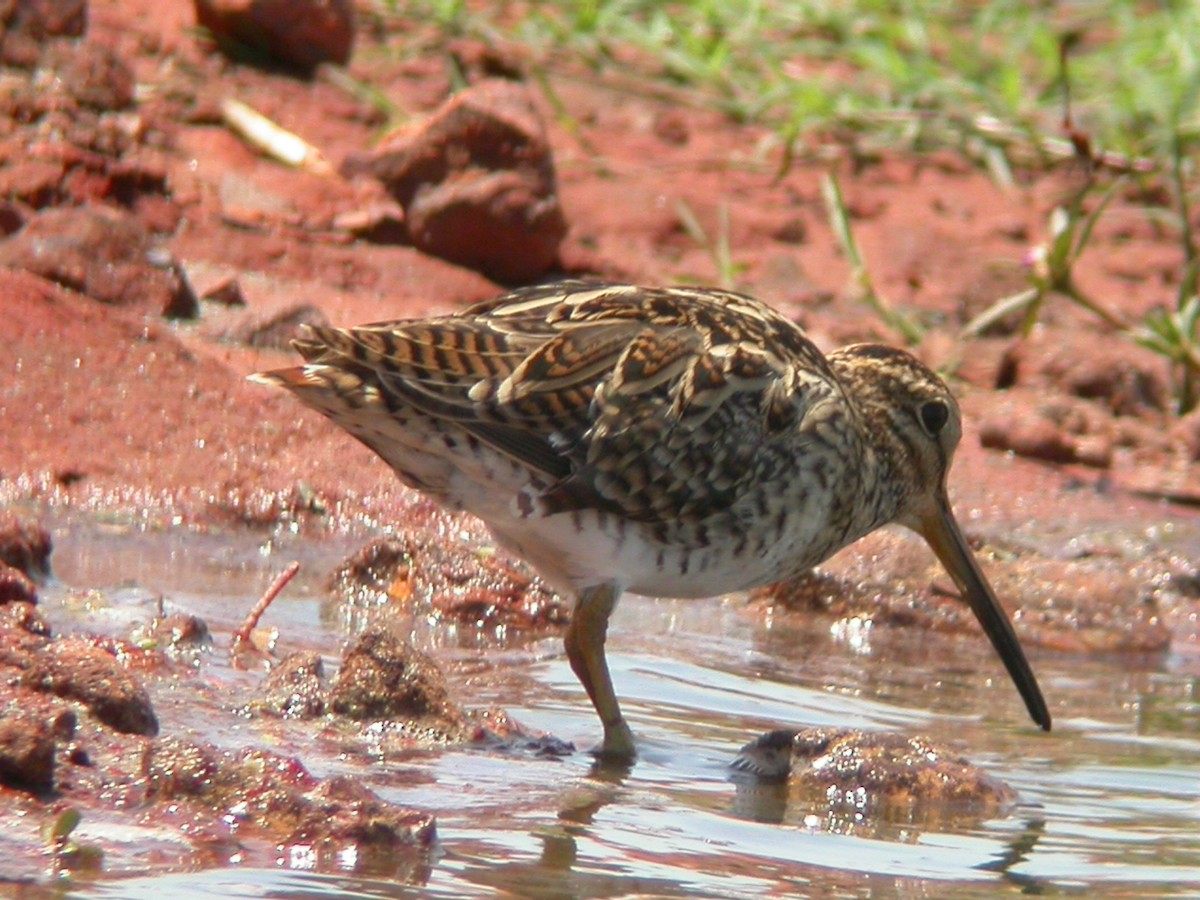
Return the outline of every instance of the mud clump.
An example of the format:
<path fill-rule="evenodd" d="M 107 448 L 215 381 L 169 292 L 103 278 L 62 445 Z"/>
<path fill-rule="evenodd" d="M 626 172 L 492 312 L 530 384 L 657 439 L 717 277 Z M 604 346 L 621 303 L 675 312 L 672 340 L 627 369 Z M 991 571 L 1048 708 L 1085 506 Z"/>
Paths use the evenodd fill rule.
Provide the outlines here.
<path fill-rule="evenodd" d="M 25 270 L 106 304 L 141 306 L 171 318 L 195 318 L 200 306 L 179 266 L 168 255 L 154 246 L 147 231 L 133 216 L 118 209 L 96 206 L 81 208 L 54 208 L 41 211 L 14 235 L 0 244 L 0 264 Z"/>
<path fill-rule="evenodd" d="M 1017 800 L 1015 791 L 947 747 L 925 738 L 886 733 L 869 733 L 854 729 L 811 728 L 768 732 L 745 746 L 733 764 L 735 769 L 768 780 L 787 781 L 790 801 L 804 806 L 823 819 L 827 830 L 844 832 L 869 820 L 919 825 L 931 829 L 982 821 L 1002 813 Z"/>
<path fill-rule="evenodd" d="M 523 630 L 538 630 L 566 625 L 570 616 L 568 604 L 550 590 L 520 561 L 415 527 L 394 538 L 375 539 L 342 563 L 331 576 L 330 590 L 350 606 L 362 608 L 382 601 L 402 608 L 431 611 L 438 619 L 484 628 L 512 627 Z"/>
<path fill-rule="evenodd" d="M 258 748 L 226 753 L 211 747 L 167 737 L 149 744 L 144 760 L 144 803 L 196 800 L 218 815 L 236 807 L 240 818 L 285 844 L 313 843 L 324 853 L 338 850 L 348 842 L 384 849 L 402 846 L 428 846 L 435 835 L 432 817 L 388 804 L 350 778 L 336 777 L 320 782 L 297 761 Z"/>
<path fill-rule="evenodd" d="M 70 739 L 74 732 L 76 721 L 73 711 L 64 710 L 55 716 L 46 716 L 11 703 L 0 709 L 0 782 L 10 786 L 37 792 L 45 792 L 53 789 L 57 746 L 60 741 Z"/>
<path fill-rule="evenodd" d="M 209 31 L 221 46 L 235 56 L 245 56 L 248 49 L 264 53 L 276 61 L 307 73 L 325 61 L 343 65 L 350 61 L 355 36 L 354 5 L 350 0 L 194 0 L 198 25 Z"/>
<path fill-rule="evenodd" d="M 558 197 L 550 145 L 543 124 L 527 89 L 519 83 L 500 78 L 485 80 L 458 93 L 427 119 L 394 132 L 375 152 L 347 159 L 346 175 L 368 172 L 378 178 L 403 208 L 410 238 L 417 249 L 481 272 L 503 283 L 525 283 L 537 278 L 557 263 L 559 246 L 568 230 Z"/>
<path fill-rule="evenodd" d="M 434 662 L 385 630 L 375 629 L 363 634 L 347 654 L 329 696 L 329 709 L 336 714 L 358 720 L 388 719 L 409 721 L 440 732 L 456 735 L 463 730 L 464 718 L 462 711 L 450 698 L 444 677 Z"/>
<path fill-rule="evenodd" d="M 17 570 L 34 580 L 49 574 L 52 543 L 49 533 L 33 519 L 21 516 L 11 511 L 0 511 L 0 563 Z"/>
<path fill-rule="evenodd" d="M 146 690 L 137 678 L 123 668 L 112 655 L 88 640 L 76 638 L 67 638 L 50 643 L 42 651 L 27 657 L 20 680 L 21 686 L 81 703 L 99 720 L 119 732 L 152 736 L 158 733 L 158 721 Z"/>
<path fill-rule="evenodd" d="M 309 651 L 299 651 L 286 657 L 273 667 L 259 687 L 252 705 L 253 709 L 286 718 L 306 719 L 323 715 L 327 709 L 324 664 L 319 654 Z"/>

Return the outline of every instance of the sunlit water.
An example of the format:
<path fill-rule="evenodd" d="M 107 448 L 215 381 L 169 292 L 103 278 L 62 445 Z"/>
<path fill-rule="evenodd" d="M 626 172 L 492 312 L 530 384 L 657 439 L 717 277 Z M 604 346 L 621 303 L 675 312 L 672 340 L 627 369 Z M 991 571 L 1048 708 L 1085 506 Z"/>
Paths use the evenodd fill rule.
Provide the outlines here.
<path fill-rule="evenodd" d="M 342 873 L 306 871 L 304 860 L 282 857 L 276 869 L 226 867 L 197 872 L 147 872 L 112 852 L 112 877 L 64 886 L 67 892 L 106 897 L 377 897 L 401 895 L 574 897 L 657 896 L 989 896 L 1023 893 L 1129 896 L 1200 893 L 1200 723 L 1194 659 L 1175 657 L 1082 657 L 1031 651 L 1031 659 L 1056 718 L 1053 734 L 1037 732 L 983 636 L 951 638 L 794 615 L 766 618 L 739 599 L 675 602 L 626 597 L 610 631 L 610 664 L 625 711 L 640 741 L 641 756 L 628 772 L 596 771 L 586 752 L 557 760 L 471 748 L 390 758 L 346 758 L 306 739 L 314 726 L 300 722 L 281 753 L 298 755 L 315 775 L 351 772 L 390 801 L 436 813 L 439 839 L 433 854 L 398 877 L 374 878 L 348 863 Z M 265 541 L 260 534 L 151 534 L 63 524 L 56 531 L 55 567 L 59 582 L 44 592 L 44 611 L 61 632 L 89 626 L 76 610 L 79 588 L 100 587 L 112 608 L 91 615 L 91 626 L 115 634 L 154 597 L 206 618 L 218 642 L 196 676 L 225 687 L 230 709 L 242 703 L 260 675 L 231 670 L 224 649 L 231 631 L 277 571 L 295 557 L 304 561 L 303 574 L 270 609 L 263 624 L 280 628 L 279 652 L 313 646 L 335 665 L 348 636 L 326 601 L 321 582 L 330 568 L 355 542 Z M 949 742 L 1020 792 L 1022 802 L 1008 816 L 948 833 L 854 821 L 797 804 L 784 788 L 734 781 L 727 766 L 742 744 L 765 730 L 831 724 L 922 735 Z M 600 737 L 597 722 L 554 637 L 490 641 L 438 633 L 423 623 L 414 638 L 445 666 L 457 696 L 468 706 L 501 705 L 527 725 L 585 747 Z M 197 716 L 189 701 L 154 693 L 163 731 L 230 747 L 262 738 L 233 716 Z M 84 821 L 78 837 L 99 840 Z"/>

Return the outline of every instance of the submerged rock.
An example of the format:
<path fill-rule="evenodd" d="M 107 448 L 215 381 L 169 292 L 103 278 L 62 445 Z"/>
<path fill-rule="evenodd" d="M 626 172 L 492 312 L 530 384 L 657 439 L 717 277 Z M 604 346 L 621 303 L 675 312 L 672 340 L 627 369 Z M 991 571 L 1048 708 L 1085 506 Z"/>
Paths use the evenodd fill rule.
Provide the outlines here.
<path fill-rule="evenodd" d="M 331 576 L 331 589 L 351 606 L 367 606 L 384 602 L 432 613 L 437 618 L 481 628 L 511 627 L 529 631 L 564 625 L 570 620 L 568 604 L 548 589 L 526 564 L 484 548 L 421 529 L 411 529 L 394 538 L 376 539 L 343 562 Z"/>
<path fill-rule="evenodd" d="M 404 846 L 428 847 L 436 834 L 431 815 L 388 803 L 350 777 L 339 776 L 320 781 L 311 775 L 298 760 L 260 749 L 221 751 L 206 745 L 170 738 L 152 742 L 144 755 L 144 802 L 197 801 L 217 815 L 229 816 L 233 810 L 243 829 L 248 826 L 267 833 L 280 845 L 308 844 L 319 857 L 333 857 L 350 849 L 381 852 Z"/>
<path fill-rule="evenodd" d="M 995 817 L 1014 803 L 1017 796 L 1014 790 L 947 747 L 925 738 L 886 733 L 869 733 L 854 729 L 810 728 L 797 731 L 783 730 L 770 732 L 745 745 L 732 765 L 736 770 L 763 779 L 787 782 L 788 802 L 799 805 L 831 831 L 846 831 L 848 826 L 874 819 L 937 828 Z"/>
<path fill-rule="evenodd" d="M 461 734 L 464 726 L 463 712 L 450 698 L 443 674 L 431 659 L 383 629 L 374 629 L 363 634 L 345 657 L 329 697 L 329 707 L 335 714 L 358 720 L 390 719 L 411 722 L 425 728 L 451 735 Z"/>
<path fill-rule="evenodd" d="M 309 651 L 299 651 L 289 655 L 274 666 L 259 687 L 252 705 L 254 709 L 285 718 L 310 718 L 323 715 L 327 709 L 324 664 L 319 654 Z"/>

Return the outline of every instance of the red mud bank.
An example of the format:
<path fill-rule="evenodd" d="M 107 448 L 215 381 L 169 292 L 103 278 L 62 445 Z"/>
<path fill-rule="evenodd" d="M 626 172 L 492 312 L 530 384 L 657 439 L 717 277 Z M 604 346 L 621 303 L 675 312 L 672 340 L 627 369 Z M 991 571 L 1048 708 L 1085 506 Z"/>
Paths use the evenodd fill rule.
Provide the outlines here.
<path fill-rule="evenodd" d="M 130 0 L 76 4 L 86 15 L 34 36 L 6 23 L 0 164 L 0 504 L 34 512 L 2 528 L 12 556 L 0 555 L 0 798 L 29 825 L 17 840 L 24 861 L 0 863 L 0 877 L 23 877 L 45 848 L 37 828 L 75 803 L 102 817 L 133 808 L 140 827 L 157 820 L 197 836 L 185 851 L 160 850 L 163 867 L 214 863 L 236 851 L 270 862 L 277 846 L 426 848 L 435 830 L 428 815 L 394 807 L 346 779 L 315 780 L 297 760 L 259 750 L 230 751 L 161 734 L 145 685 L 177 677 L 176 637 L 139 644 L 87 635 L 59 636 L 35 603 L 50 549 L 36 512 L 50 509 L 160 527 L 340 530 L 396 525 L 396 545 L 370 548 L 347 568 L 387 594 L 419 597 L 447 616 L 487 617 L 519 629 L 561 628 L 565 609 L 519 566 L 444 545 L 444 518 L 399 485 L 373 454 L 290 399 L 244 381 L 247 374 L 289 361 L 288 340 L 302 322 L 352 323 L 455 310 L 516 282 L 566 274 L 664 283 L 713 281 L 719 273 L 680 219 L 681 201 L 707 225 L 726 207 L 739 285 L 799 319 L 825 349 L 858 339 L 898 339 L 846 292 L 848 269 L 827 226 L 819 186 L 827 164 L 798 160 L 784 176 L 755 149 L 764 134 L 706 111 L 619 92 L 599 79 L 565 81 L 557 90 L 576 127 L 568 129 L 511 58 L 465 41 L 406 58 L 392 51 L 401 22 L 332 42 L 331 59 L 354 48 L 348 71 L 411 115 L 405 129 L 380 142 L 381 111 L 330 76 L 236 63 L 193 35 L 190 5 Z M 854 228 L 881 292 L 932 326 L 916 352 L 951 372 L 969 422 L 951 481 L 957 509 L 1024 641 L 1068 652 L 1199 652 L 1200 416 L 1173 417 L 1167 367 L 1076 308 L 1052 302 L 1029 340 L 1003 321 L 981 338 L 958 339 L 963 323 L 1023 283 L 1019 262 L 1040 239 L 1067 175 L 1054 171 L 1021 172 L 1021 184 L 1006 191 L 955 156 L 882 156 L 843 176 Z M 748 614 L 863 616 L 887 625 L 950 633 L 975 629 L 939 570 L 902 535 L 888 532 L 836 558 L 813 579 L 759 593 Z M 1131 318 L 1171 298 L 1181 265 L 1175 246 L 1137 215 L 1101 220 L 1080 278 L 1089 293 Z M 228 125 L 226 100 L 243 102 L 318 147 L 323 164 L 291 169 L 257 152 Z M 264 700 L 291 716 L 360 708 L 321 684 L 320 658 L 281 663 Z M 476 722 L 433 687 L 422 693 L 439 733 L 460 740 L 517 733 L 495 712 Z M 378 636 L 349 670 L 393 693 L 400 651 Z M 529 236 L 520 256 L 456 251 L 466 207 L 481 245 L 516 227 Z M 461 125 L 480 140 L 464 154 L 447 153 L 446 130 Z M 424 865 L 419 855 L 380 855 L 402 880 Z M 454 101 L 447 58 L 480 90 Z M 219 818 L 234 806 L 245 816 L 236 847 Z M 87 865 L 88 853 L 64 835 L 56 850 Z M 516 149 L 499 160 L 485 152 L 497 134 Z"/>

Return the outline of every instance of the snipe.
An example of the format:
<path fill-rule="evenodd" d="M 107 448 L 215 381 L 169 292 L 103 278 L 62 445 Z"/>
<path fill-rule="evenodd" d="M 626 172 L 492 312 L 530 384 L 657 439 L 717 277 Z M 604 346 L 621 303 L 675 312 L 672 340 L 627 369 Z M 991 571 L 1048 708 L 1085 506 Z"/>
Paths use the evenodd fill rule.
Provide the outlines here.
<path fill-rule="evenodd" d="M 568 658 L 604 723 L 602 754 L 631 757 L 635 746 L 613 689 L 604 653 L 608 620 L 622 590 L 667 597 L 709 596 L 763 585 L 802 573 L 853 541 L 892 521 L 921 533 L 955 581 L 1000 656 L 1037 725 L 1050 729 L 1050 714 L 1013 629 L 977 564 L 950 510 L 945 480 L 962 431 L 958 406 L 943 381 L 905 351 L 874 344 L 854 344 L 824 356 L 796 325 L 751 297 L 714 289 L 655 288 L 570 281 L 514 291 L 455 315 L 342 329 L 316 328 L 295 344 L 306 365 L 257 375 L 256 380 L 283 386 L 380 454 L 406 484 L 485 521 L 501 544 L 530 561 L 552 585 L 577 597 L 565 641 Z"/>

